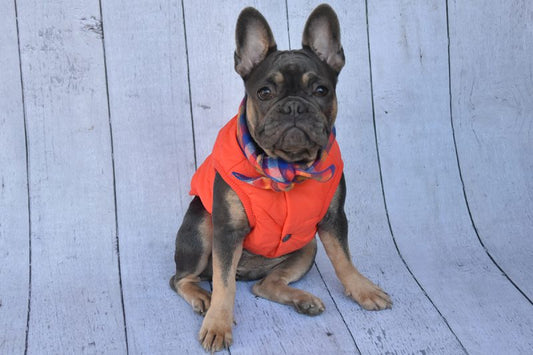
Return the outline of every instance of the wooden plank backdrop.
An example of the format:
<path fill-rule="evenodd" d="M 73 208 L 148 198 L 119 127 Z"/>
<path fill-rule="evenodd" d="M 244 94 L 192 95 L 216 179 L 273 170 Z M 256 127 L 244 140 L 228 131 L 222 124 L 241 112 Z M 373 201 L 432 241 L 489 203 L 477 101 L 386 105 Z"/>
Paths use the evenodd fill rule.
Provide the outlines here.
<path fill-rule="evenodd" d="M 116 199 L 122 282 L 127 326 L 128 346 L 131 353 L 164 353 L 181 343 L 183 353 L 200 351 L 195 337 L 202 320 L 192 312 L 184 312 L 185 305 L 167 286 L 174 266 L 173 257 L 174 235 L 190 199 L 187 194 L 190 178 L 195 170 L 193 140 L 190 115 L 185 44 L 182 7 L 180 2 L 164 1 L 136 2 L 118 1 L 102 3 L 104 37 L 108 79 L 110 112 L 112 129 L 116 178 Z"/>
<path fill-rule="evenodd" d="M 92 30 L 99 15 L 98 1 L 63 2 L 17 1 L 19 35 L 27 128 L 31 225 L 31 297 L 26 350 L 30 353 L 120 352 L 125 351 L 125 336 L 117 258 L 112 161 L 103 49 L 101 36 Z"/>
<path fill-rule="evenodd" d="M 13 2 L 0 2 L 0 147 L 0 329 L 2 334 L 0 338 L 0 353 L 21 353 L 25 350 L 26 328 L 28 312 L 29 282 L 29 219 L 26 162 L 25 127 L 21 85 L 19 54 L 17 40 L 16 12 Z"/>
<path fill-rule="evenodd" d="M 518 1 L 495 12 L 473 3 L 452 3 L 450 7 L 451 70 L 453 122 L 465 191 L 473 221 L 481 241 L 495 261 L 506 274 L 529 299 L 533 299 L 533 277 L 530 266 L 533 255 L 533 245 L 531 241 L 533 226 L 533 175 L 532 168 L 533 144 L 533 82 L 531 74 L 533 51 L 531 5 L 526 1 Z M 475 32 L 477 37 L 466 35 Z"/>
<path fill-rule="evenodd" d="M 452 128 L 450 122 L 447 48 L 448 42 L 445 4 L 389 1 L 389 6 L 369 4 L 370 42 L 374 88 L 375 112 L 384 188 L 392 230 L 400 252 L 426 292 L 436 305 L 467 350 L 488 353 L 524 352 L 530 347 L 533 333 L 533 307 L 501 273 L 484 251 L 477 238 L 467 211 L 456 159 Z M 517 339 L 503 339 L 497 336 L 503 328 L 522 335 Z M 385 9 L 391 15 L 382 16 Z M 519 314 L 526 315 L 522 320 Z"/>
<path fill-rule="evenodd" d="M 0 354 L 203 354 L 196 336 L 203 319 L 167 286 L 174 269 L 174 237 L 189 202 L 189 181 L 195 169 L 210 152 L 218 131 L 236 112 L 245 90 L 233 67 L 234 32 L 237 16 L 244 6 L 256 6 L 269 21 L 280 49 L 299 49 L 303 27 L 308 15 L 320 0 L 252 1 L 163 0 L 145 1 L 15 0 L 0 3 Z M 343 153 L 348 191 L 346 210 L 349 219 L 351 256 L 359 269 L 393 296 L 393 309 L 369 313 L 347 298 L 321 245 L 311 272 L 295 285 L 322 298 L 327 310 L 318 317 L 303 316 L 284 306 L 252 296 L 252 282 L 238 282 L 233 345 L 225 354 L 261 354 L 533 354 L 533 100 L 533 3 L 527 0 L 501 1 L 331 0 L 339 16 L 347 64 L 339 76 L 337 137 Z"/>

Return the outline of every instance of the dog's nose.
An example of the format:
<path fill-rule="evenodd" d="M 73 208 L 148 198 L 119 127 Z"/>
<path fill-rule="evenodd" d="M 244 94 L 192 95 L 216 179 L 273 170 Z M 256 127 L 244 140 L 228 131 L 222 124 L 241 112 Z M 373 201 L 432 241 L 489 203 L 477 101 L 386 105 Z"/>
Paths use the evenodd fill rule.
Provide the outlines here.
<path fill-rule="evenodd" d="M 305 112 L 305 107 L 301 102 L 297 101 L 290 101 L 284 104 L 283 104 L 280 111 L 285 114 L 296 116 L 297 115 Z"/>

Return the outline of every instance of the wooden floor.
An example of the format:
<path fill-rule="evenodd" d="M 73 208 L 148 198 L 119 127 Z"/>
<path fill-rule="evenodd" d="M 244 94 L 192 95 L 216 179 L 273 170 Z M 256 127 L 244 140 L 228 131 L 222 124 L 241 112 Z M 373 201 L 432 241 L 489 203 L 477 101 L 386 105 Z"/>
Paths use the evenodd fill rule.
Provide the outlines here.
<path fill-rule="evenodd" d="M 202 319 L 167 286 L 173 270 L 173 238 L 190 199 L 188 192 L 191 175 L 210 150 L 218 129 L 234 114 L 243 95 L 242 82 L 233 69 L 234 29 L 237 14 L 246 5 L 255 5 L 271 23 L 279 48 L 299 48 L 303 24 L 315 1 L 81 0 L 1 0 L 0 13 L 0 354 L 203 354 L 196 338 Z M 251 283 L 238 283 L 233 354 L 533 354 L 533 2 L 528 0 L 502 1 L 466 1 L 363 0 L 331 2 L 340 19 L 346 63 L 338 84 L 339 110 L 337 128 L 348 184 L 347 211 L 350 222 L 350 245 L 354 262 L 365 274 L 390 293 L 395 303 L 391 311 L 366 312 L 346 297 L 322 248 L 310 273 L 296 285 L 322 297 L 327 311 L 313 319 L 251 295 Z"/>

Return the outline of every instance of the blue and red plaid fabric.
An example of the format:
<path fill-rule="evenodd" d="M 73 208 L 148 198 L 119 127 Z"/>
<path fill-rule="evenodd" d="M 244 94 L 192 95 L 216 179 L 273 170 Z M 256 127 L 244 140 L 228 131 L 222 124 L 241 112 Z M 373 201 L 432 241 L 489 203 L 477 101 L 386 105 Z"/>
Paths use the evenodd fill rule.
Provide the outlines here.
<path fill-rule="evenodd" d="M 335 139 L 335 128 L 333 128 L 326 147 L 321 151 L 320 156 L 311 166 L 304 164 L 289 163 L 282 159 L 269 157 L 258 149 L 249 132 L 246 121 L 246 96 L 241 103 L 238 114 L 237 137 L 241 149 L 250 163 L 261 176 L 259 177 L 248 177 L 233 171 L 233 175 L 240 180 L 260 188 L 267 189 L 271 189 L 275 191 L 288 191 L 292 189 L 296 183 L 300 183 L 308 179 L 313 179 L 322 182 L 327 182 L 332 178 L 335 172 L 335 165 L 331 165 L 325 169 L 318 171 L 317 169 L 321 163 L 325 160 L 330 149 Z"/>

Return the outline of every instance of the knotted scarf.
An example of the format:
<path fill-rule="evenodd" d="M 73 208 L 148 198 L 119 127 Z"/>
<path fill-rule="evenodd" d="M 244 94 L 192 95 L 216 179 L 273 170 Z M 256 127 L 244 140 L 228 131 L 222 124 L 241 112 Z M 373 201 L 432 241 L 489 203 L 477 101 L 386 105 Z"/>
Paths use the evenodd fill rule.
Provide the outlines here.
<path fill-rule="evenodd" d="M 325 160 L 330 149 L 335 139 L 335 128 L 333 127 L 327 144 L 320 153 L 318 158 L 312 165 L 304 164 L 290 163 L 280 158 L 276 158 L 270 157 L 260 150 L 252 138 L 248 129 L 246 119 L 246 96 L 241 103 L 239 108 L 237 130 L 237 138 L 241 149 L 249 162 L 261 176 L 257 177 L 248 177 L 237 172 L 232 173 L 236 178 L 259 188 L 267 189 L 271 189 L 275 191 L 288 191 L 292 189 L 296 183 L 300 183 L 308 179 L 313 179 L 322 182 L 327 182 L 332 178 L 335 172 L 335 165 L 331 165 L 325 169 L 321 170 L 317 170 L 321 163 Z"/>

